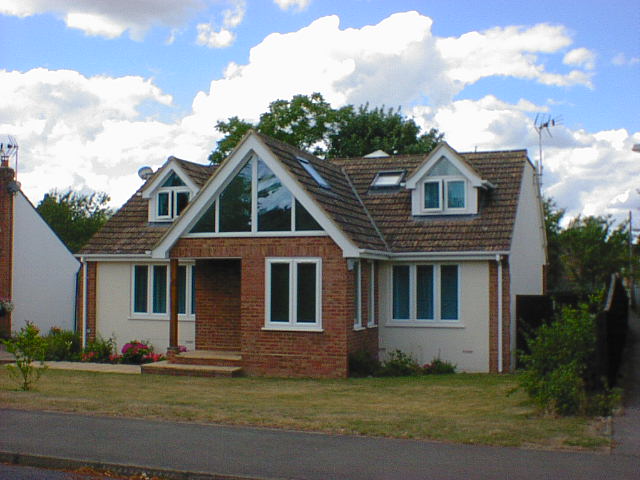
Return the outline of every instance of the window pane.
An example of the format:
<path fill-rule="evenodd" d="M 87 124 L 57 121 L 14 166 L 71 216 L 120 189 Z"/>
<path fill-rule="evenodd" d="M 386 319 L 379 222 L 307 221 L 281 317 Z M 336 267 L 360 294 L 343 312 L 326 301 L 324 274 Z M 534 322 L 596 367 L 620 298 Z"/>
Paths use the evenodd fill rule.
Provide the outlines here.
<path fill-rule="evenodd" d="M 196 270 L 195 266 L 192 266 L 191 269 L 191 314 L 195 314 L 196 312 Z"/>
<path fill-rule="evenodd" d="M 434 291 L 433 266 L 429 265 L 419 265 L 416 270 L 417 292 L 417 319 L 434 319 Z"/>
<path fill-rule="evenodd" d="M 185 184 L 178 176 L 175 172 L 172 172 L 167 179 L 162 185 L 162 187 L 170 187 L 181 186 L 185 186 Z"/>
<path fill-rule="evenodd" d="M 174 216 L 177 216 L 181 214 L 184 209 L 188 205 L 189 199 L 189 193 L 187 192 L 176 192 L 176 211 L 174 212 Z"/>
<path fill-rule="evenodd" d="M 219 214 L 220 214 L 219 226 L 221 232 L 242 232 L 251 231 L 251 193 L 252 171 L 252 162 L 248 162 L 245 166 L 224 190 L 220 196 Z"/>
<path fill-rule="evenodd" d="M 426 182 L 424 185 L 424 209 L 433 209 L 440 208 L 440 182 Z"/>
<path fill-rule="evenodd" d="M 186 314 L 186 296 L 187 266 L 179 266 L 178 269 L 178 314 Z"/>
<path fill-rule="evenodd" d="M 447 208 L 465 208 L 465 186 L 464 181 L 451 181 L 447 183 Z"/>
<path fill-rule="evenodd" d="M 458 320 L 458 266 L 454 265 L 443 265 L 441 268 L 441 316 L 442 320 Z"/>
<path fill-rule="evenodd" d="M 316 323 L 316 264 L 312 263 L 299 263 L 297 266 L 297 323 Z"/>
<path fill-rule="evenodd" d="M 190 231 L 192 233 L 210 233 L 215 231 L 215 201 L 204 213 Z"/>
<path fill-rule="evenodd" d="M 429 176 L 445 176 L 462 175 L 462 173 L 448 160 L 443 156 L 438 160 L 438 161 L 431 169 L 428 173 Z"/>
<path fill-rule="evenodd" d="M 322 231 L 322 229 L 315 219 L 311 215 L 296 199 L 295 210 L 295 219 L 296 231 Z"/>
<path fill-rule="evenodd" d="M 153 313 L 167 313 L 167 267 L 155 265 L 153 268 L 153 295 L 152 299 L 153 309 L 152 308 Z"/>
<path fill-rule="evenodd" d="M 147 295 L 148 273 L 148 266 L 140 266 L 138 265 L 134 267 L 134 312 L 141 313 L 147 313 Z"/>
<path fill-rule="evenodd" d="M 258 231 L 291 231 L 291 219 L 292 197 L 287 188 L 282 185 L 280 181 L 264 162 L 258 160 Z"/>
<path fill-rule="evenodd" d="M 289 263 L 272 263 L 270 266 L 271 270 L 270 299 L 270 322 L 289 322 L 289 292 L 290 288 L 289 273 Z"/>
<path fill-rule="evenodd" d="M 409 320 L 409 305 L 409 266 L 393 266 L 393 319 Z"/>
<path fill-rule="evenodd" d="M 157 216 L 169 216 L 169 192 L 162 192 L 158 194 L 157 201 Z"/>

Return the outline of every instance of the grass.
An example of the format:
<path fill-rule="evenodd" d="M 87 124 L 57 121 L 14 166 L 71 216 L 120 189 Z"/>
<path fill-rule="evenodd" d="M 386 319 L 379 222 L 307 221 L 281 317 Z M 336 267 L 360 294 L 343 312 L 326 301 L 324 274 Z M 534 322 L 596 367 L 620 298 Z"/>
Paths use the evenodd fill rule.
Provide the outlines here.
<path fill-rule="evenodd" d="M 46 410 L 118 416 L 270 427 L 336 433 L 433 440 L 460 443 L 541 448 L 597 449 L 608 446 L 610 440 L 600 433 L 596 421 L 579 417 L 560 418 L 538 415 L 523 392 L 509 393 L 517 384 L 515 375 L 466 374 L 397 378 L 378 378 L 330 380 L 253 378 L 216 379 L 146 375 L 130 375 L 48 370 L 31 392 L 18 391 L 4 369 L 0 369 L 0 407 Z"/>

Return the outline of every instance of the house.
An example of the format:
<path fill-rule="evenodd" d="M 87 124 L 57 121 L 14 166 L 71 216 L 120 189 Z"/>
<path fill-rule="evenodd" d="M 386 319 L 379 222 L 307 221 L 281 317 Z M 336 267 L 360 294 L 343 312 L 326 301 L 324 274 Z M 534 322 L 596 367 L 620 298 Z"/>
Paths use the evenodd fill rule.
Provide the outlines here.
<path fill-rule="evenodd" d="M 20 185 L 15 178 L 15 172 L 9 165 L 9 158 L 3 155 L 0 168 L 0 298 L 10 300 L 14 307 L 13 312 L 1 312 L 0 317 L 0 336 L 6 337 L 13 331 L 17 331 L 29 321 L 37 326 L 45 333 L 54 326 L 73 331 L 75 324 L 76 283 L 80 264 L 43 219 L 20 189 Z"/>
<path fill-rule="evenodd" d="M 92 239 L 79 255 L 86 272 L 82 290 L 82 324 L 88 336 L 114 337 L 119 344 L 134 338 L 147 339 L 159 349 L 184 345 L 190 350 L 233 352 L 246 373 L 256 375 L 342 377 L 348 374 L 348 355 L 362 351 L 382 357 L 398 348 L 425 363 L 438 356 L 469 372 L 502 372 L 514 368 L 516 296 L 543 293 L 546 258 L 542 208 L 535 171 L 524 150 L 497 152 L 459 153 L 444 142 L 428 155 L 391 156 L 379 151 L 362 158 L 323 160 L 252 130 L 218 167 L 203 166 L 170 157 Z"/>

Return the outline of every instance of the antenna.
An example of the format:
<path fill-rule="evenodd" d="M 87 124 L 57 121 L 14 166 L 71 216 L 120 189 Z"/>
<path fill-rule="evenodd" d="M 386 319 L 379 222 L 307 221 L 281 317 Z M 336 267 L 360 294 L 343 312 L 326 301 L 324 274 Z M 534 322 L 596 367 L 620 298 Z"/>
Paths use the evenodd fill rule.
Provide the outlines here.
<path fill-rule="evenodd" d="M 15 162 L 16 166 L 15 170 L 17 179 L 18 163 L 18 150 L 19 146 L 14 136 L 8 135 L 0 135 L 0 165 L 3 167 L 9 167 L 9 161 L 12 156 L 15 156 Z"/>
<path fill-rule="evenodd" d="M 534 127 L 538 133 L 539 141 L 539 158 L 537 168 L 537 174 L 539 178 L 539 186 L 542 187 L 543 161 L 542 138 L 542 132 L 546 131 L 550 138 L 551 136 L 550 128 L 561 124 L 562 117 L 554 118 L 548 115 L 544 115 L 536 114 L 534 122 Z"/>
<path fill-rule="evenodd" d="M 147 166 L 142 166 L 138 171 L 138 175 L 141 179 L 146 181 L 149 178 L 153 175 L 153 171 L 151 167 Z"/>

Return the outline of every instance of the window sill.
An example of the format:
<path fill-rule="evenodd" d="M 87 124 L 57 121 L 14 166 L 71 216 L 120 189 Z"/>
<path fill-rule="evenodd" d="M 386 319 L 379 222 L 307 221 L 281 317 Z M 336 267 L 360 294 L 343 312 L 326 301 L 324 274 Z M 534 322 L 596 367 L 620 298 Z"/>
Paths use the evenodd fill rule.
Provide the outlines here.
<path fill-rule="evenodd" d="M 354 326 L 353 329 L 353 331 L 362 331 L 366 330 L 367 327 L 363 326 Z"/>
<path fill-rule="evenodd" d="M 317 326 L 313 326 L 303 327 L 287 325 L 270 325 L 268 326 L 262 327 L 261 331 L 280 331 L 310 333 L 308 332 L 315 333 L 324 333 L 324 328 Z"/>
<path fill-rule="evenodd" d="M 169 317 L 165 316 L 155 316 L 147 315 L 145 316 L 130 316 L 127 320 L 134 321 L 156 321 L 169 322 Z M 186 317 L 179 316 L 177 321 L 182 322 L 191 323 L 195 322 L 195 316 Z"/>
<path fill-rule="evenodd" d="M 426 320 L 424 321 L 407 321 L 403 322 L 397 321 L 390 321 L 386 323 L 385 327 L 405 327 L 416 328 L 414 327 L 423 328 L 451 328 L 458 329 L 465 328 L 465 325 L 457 321 L 452 320 L 450 321 L 432 321 Z"/>
<path fill-rule="evenodd" d="M 378 328 L 378 324 L 369 324 L 368 323 L 367 328 Z"/>

